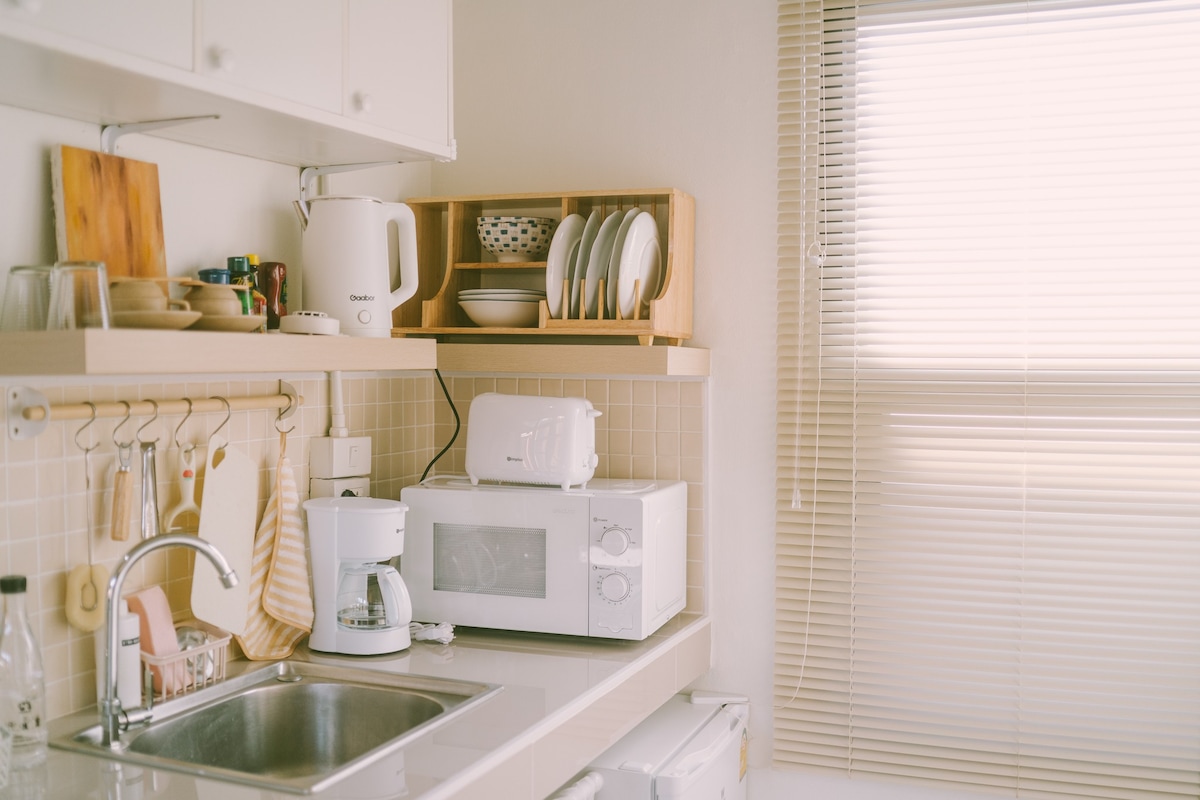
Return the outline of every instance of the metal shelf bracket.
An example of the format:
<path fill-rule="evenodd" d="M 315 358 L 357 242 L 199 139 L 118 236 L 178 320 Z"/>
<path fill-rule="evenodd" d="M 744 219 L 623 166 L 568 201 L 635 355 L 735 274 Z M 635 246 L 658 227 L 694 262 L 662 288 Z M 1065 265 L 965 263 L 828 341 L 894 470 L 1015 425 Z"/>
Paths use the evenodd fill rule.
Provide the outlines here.
<path fill-rule="evenodd" d="M 101 151 L 106 154 L 113 155 L 116 141 L 120 136 L 130 133 L 138 133 L 200 121 L 220 119 L 218 114 L 176 118 L 135 123 L 116 124 L 103 126 L 101 132 Z"/>

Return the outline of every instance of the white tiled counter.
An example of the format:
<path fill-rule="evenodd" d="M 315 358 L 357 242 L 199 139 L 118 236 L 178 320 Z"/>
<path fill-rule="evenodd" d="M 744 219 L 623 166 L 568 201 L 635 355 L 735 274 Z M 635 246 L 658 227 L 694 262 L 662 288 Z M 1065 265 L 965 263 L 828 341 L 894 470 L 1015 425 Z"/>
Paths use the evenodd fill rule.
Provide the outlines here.
<path fill-rule="evenodd" d="M 461 629 L 449 646 L 419 641 L 399 655 L 371 657 L 334 657 L 300 650 L 297 659 L 503 685 L 503 690 L 389 757 L 384 758 L 313 797 L 323 800 L 495 800 L 542 800 L 673 695 L 710 669 L 711 629 L 708 617 L 681 614 L 642 643 Z M 32 775 L 35 784 L 26 795 L 3 790 L 0 797 L 63 798 L 137 798 L 141 800 L 284 800 L 298 795 L 267 791 L 163 770 L 153 770 L 51 748 L 47 765 Z M 82 728 L 94 715 L 76 715 Z"/>

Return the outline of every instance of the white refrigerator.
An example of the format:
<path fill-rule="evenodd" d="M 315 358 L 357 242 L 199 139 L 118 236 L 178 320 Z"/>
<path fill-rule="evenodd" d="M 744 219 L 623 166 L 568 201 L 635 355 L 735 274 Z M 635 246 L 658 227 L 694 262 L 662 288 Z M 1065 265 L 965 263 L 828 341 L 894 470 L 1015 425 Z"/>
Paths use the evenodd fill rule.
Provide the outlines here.
<path fill-rule="evenodd" d="M 586 771 L 600 786 L 594 793 L 595 800 L 746 800 L 748 698 L 697 691 L 692 693 L 676 695 L 594 761 Z"/>

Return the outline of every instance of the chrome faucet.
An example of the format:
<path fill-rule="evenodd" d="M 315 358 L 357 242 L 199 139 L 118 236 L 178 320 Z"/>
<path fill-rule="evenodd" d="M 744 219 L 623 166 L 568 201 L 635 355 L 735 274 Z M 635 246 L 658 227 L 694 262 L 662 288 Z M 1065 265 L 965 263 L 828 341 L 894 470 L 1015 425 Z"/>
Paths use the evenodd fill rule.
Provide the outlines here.
<path fill-rule="evenodd" d="M 110 747 L 119 742 L 122 707 L 117 692 L 117 657 L 119 645 L 118 605 L 124 580 L 134 564 L 145 555 L 155 550 L 177 545 L 192 548 L 207 557 L 216 569 L 225 588 L 232 588 L 238 584 L 238 576 L 218 549 L 205 540 L 191 534 L 167 534 L 144 540 L 127 553 L 108 582 L 106 594 L 104 692 L 99 704 L 102 730 L 102 746 Z"/>

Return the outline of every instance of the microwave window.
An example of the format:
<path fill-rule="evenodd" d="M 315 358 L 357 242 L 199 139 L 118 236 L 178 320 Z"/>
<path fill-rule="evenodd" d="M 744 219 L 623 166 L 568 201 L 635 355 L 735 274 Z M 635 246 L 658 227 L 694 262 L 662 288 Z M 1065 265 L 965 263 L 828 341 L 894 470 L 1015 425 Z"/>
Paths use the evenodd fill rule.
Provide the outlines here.
<path fill-rule="evenodd" d="M 542 529 L 434 523 L 433 529 L 434 559 L 433 590 L 455 592 L 546 599 L 546 530 Z"/>

